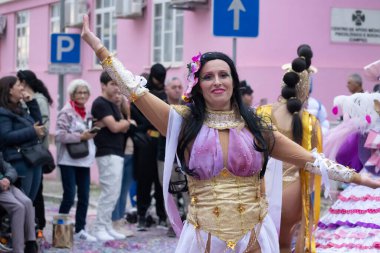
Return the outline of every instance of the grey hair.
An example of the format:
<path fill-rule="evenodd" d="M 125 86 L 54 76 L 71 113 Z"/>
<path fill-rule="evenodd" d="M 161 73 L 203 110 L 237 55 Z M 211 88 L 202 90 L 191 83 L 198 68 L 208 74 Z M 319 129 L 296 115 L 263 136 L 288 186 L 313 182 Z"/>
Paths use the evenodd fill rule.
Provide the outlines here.
<path fill-rule="evenodd" d="M 349 76 L 349 79 L 352 79 L 353 81 L 361 86 L 362 86 L 362 79 L 360 75 L 356 73 L 352 74 Z"/>
<path fill-rule="evenodd" d="M 69 84 L 67 88 L 67 91 L 71 98 L 79 87 L 86 87 L 90 95 L 91 93 L 91 91 L 90 86 L 87 81 L 86 81 L 82 79 L 73 79 Z"/>
<path fill-rule="evenodd" d="M 165 86 L 169 85 L 169 82 L 170 84 L 173 80 L 174 81 L 178 80 L 181 84 L 182 86 L 182 81 L 177 77 L 173 77 L 171 78 L 166 82 Z"/>

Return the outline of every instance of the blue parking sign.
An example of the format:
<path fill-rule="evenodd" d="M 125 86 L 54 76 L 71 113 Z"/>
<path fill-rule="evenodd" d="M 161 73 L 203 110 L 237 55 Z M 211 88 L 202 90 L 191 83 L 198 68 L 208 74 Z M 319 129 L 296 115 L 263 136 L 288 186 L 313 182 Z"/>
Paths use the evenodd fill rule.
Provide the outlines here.
<path fill-rule="evenodd" d="M 56 33 L 51 35 L 51 63 L 80 63 L 80 35 L 78 34 Z"/>
<path fill-rule="evenodd" d="M 257 37 L 259 32 L 259 0 L 213 0 L 213 32 L 214 36 L 241 37 Z"/>

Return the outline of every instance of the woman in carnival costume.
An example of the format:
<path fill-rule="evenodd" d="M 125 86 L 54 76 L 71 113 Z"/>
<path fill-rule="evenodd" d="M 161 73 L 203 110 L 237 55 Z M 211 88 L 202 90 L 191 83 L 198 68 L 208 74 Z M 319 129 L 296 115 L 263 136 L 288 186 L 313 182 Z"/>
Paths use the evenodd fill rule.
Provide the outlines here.
<path fill-rule="evenodd" d="M 334 114 L 338 113 L 340 108 L 343 113 L 344 121 L 326 136 L 325 150 L 327 155 L 341 163 L 356 169 L 361 175 L 365 175 L 371 177 L 376 180 L 380 180 L 380 93 L 360 93 L 349 96 L 339 96 L 334 99 L 334 106 L 333 110 Z M 338 195 L 338 199 L 321 219 L 315 232 L 316 242 L 318 252 L 380 252 L 380 189 L 373 189 L 363 186 L 352 184 Z M 380 61 L 379 61 L 365 67 L 371 69 L 371 73 L 366 69 L 368 77 L 376 75 L 377 81 L 380 76 Z"/>
<path fill-rule="evenodd" d="M 279 252 L 276 228 L 267 212 L 267 203 L 264 193 L 263 178 L 269 154 L 276 158 L 302 167 L 306 166 L 312 173 L 321 173 L 320 164 L 326 163 L 330 166 L 322 166 L 322 173 L 331 178 L 368 185 L 375 188 L 380 186 L 380 183 L 358 175 L 352 170 L 327 160 L 316 152 L 310 153 L 278 132 L 274 131 L 252 112 L 242 105 L 237 72 L 231 59 L 224 54 L 217 52 L 212 52 L 194 57 L 189 67 L 189 85 L 185 94 L 189 100 L 189 106 L 169 106 L 153 95 L 144 87 L 146 80 L 129 72 L 116 58 L 111 55 L 101 42 L 89 29 L 88 16 L 84 16 L 82 37 L 96 53 L 103 66 L 119 85 L 122 91 L 158 129 L 167 138 L 164 177 L 163 184 L 165 203 L 169 219 L 176 233 L 180 236 L 176 252 L 218 252 L 255 252 L 274 253 Z M 172 197 L 168 193 L 171 170 L 176 150 L 183 169 L 188 176 L 188 185 L 191 202 L 186 222 L 182 223 L 177 209 Z"/>
<path fill-rule="evenodd" d="M 319 176 L 315 176 L 307 171 L 308 170 L 290 163 L 282 162 L 271 159 L 267 167 L 266 182 L 266 188 L 271 188 L 271 191 L 277 191 L 277 195 L 268 195 L 274 197 L 274 199 L 269 199 L 269 209 L 278 210 L 282 212 L 271 212 L 272 218 L 278 225 L 280 248 L 281 252 L 291 252 L 292 237 L 298 224 L 301 222 L 295 252 L 315 252 L 315 244 L 312 235 L 314 222 L 318 221 L 320 204 L 320 190 L 321 180 Z M 271 105 L 266 105 L 258 108 L 257 112 L 264 117 L 267 116 L 271 119 L 277 130 L 307 150 L 317 149 L 318 152 L 322 152 L 322 138 L 320 125 L 318 120 L 304 108 L 309 95 L 310 85 L 309 76 L 316 71 L 311 65 L 312 51 L 309 45 L 300 45 L 297 50 L 298 58 L 294 59 L 292 63 L 282 66 L 286 71 L 283 80 L 281 95 L 278 102 Z M 281 179 L 276 183 L 272 183 L 275 179 L 277 174 L 275 173 L 282 169 Z"/>

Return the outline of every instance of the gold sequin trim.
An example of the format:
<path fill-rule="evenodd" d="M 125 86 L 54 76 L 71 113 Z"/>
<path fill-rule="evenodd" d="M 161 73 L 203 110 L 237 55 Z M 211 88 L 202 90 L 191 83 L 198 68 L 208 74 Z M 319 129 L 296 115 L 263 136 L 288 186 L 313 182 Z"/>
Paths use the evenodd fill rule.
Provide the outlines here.
<path fill-rule="evenodd" d="M 103 67 L 110 67 L 112 64 L 112 58 L 111 56 L 107 56 L 107 58 L 102 61 L 101 64 Z"/>
<path fill-rule="evenodd" d="M 237 128 L 245 125 L 245 123 L 241 116 L 237 114 L 234 110 L 228 111 L 213 111 L 206 109 L 206 117 L 204 123 L 208 127 L 220 130 L 230 129 L 233 128 Z"/>
<path fill-rule="evenodd" d="M 237 209 L 240 214 L 242 214 L 245 210 L 245 208 L 243 204 L 239 204 L 238 208 Z"/>
<path fill-rule="evenodd" d="M 197 199 L 194 195 L 192 198 L 191 196 L 191 204 L 194 205 L 197 203 Z"/>
<path fill-rule="evenodd" d="M 190 115 L 191 111 L 189 107 L 184 105 L 171 105 L 172 108 L 179 114 L 184 118 L 188 117 Z"/>
<path fill-rule="evenodd" d="M 231 249 L 232 250 L 234 250 L 236 246 L 236 242 L 229 241 L 227 244 L 227 247 Z"/>
<path fill-rule="evenodd" d="M 220 211 L 219 207 L 215 207 L 213 211 L 213 212 L 215 216 L 219 217 L 220 213 Z"/>
<path fill-rule="evenodd" d="M 220 173 L 221 176 L 223 177 L 227 177 L 231 175 L 227 169 L 223 169 Z"/>

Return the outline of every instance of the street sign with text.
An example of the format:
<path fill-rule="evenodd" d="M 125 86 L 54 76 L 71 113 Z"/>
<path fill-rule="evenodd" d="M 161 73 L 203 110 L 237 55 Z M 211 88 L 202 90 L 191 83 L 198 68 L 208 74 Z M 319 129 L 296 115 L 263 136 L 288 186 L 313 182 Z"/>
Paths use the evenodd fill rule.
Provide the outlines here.
<path fill-rule="evenodd" d="M 257 37 L 259 30 L 259 0 L 214 0 L 213 5 L 213 34 L 216 36 L 239 37 Z"/>

